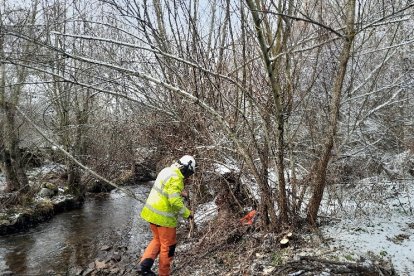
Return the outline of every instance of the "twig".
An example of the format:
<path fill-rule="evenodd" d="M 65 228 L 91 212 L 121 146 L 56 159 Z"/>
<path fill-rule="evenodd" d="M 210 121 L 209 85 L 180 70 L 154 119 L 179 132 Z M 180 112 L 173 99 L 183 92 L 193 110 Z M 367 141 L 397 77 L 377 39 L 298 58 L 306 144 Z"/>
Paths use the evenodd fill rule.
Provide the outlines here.
<path fill-rule="evenodd" d="M 194 226 L 194 220 L 193 218 L 189 220 L 190 227 L 187 238 L 190 239 L 192 237 Z"/>

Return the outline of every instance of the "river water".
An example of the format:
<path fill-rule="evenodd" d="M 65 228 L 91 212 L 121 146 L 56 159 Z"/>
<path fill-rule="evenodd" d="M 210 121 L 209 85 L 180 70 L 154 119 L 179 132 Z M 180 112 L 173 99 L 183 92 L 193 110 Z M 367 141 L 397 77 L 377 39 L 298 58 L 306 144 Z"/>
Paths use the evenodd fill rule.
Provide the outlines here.
<path fill-rule="evenodd" d="M 143 204 L 118 191 L 114 191 L 102 197 L 89 198 L 82 208 L 59 214 L 47 222 L 42 223 L 26 232 L 0 237 L 0 275 L 8 274 L 19 275 L 43 275 L 53 272 L 72 276 L 78 267 L 84 267 L 94 260 L 104 244 L 110 246 L 122 244 L 128 247 L 128 250 L 138 254 L 148 241 L 150 237 L 147 224 L 139 218 L 139 212 Z M 149 192 L 150 185 L 142 185 L 131 188 L 138 197 L 145 199 L 145 195 Z"/>

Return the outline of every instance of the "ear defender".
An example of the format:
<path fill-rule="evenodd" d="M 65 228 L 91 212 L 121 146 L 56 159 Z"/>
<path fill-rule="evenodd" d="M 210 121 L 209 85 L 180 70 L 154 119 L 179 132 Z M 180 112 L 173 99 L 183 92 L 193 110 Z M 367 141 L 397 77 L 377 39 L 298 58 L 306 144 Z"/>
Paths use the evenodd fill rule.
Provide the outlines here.
<path fill-rule="evenodd" d="M 187 177 L 192 175 L 194 172 L 194 170 L 192 168 L 191 163 L 192 165 L 192 161 L 191 159 L 185 167 Z"/>
<path fill-rule="evenodd" d="M 180 166 L 180 170 L 184 176 L 184 177 L 188 177 L 194 174 L 195 168 L 195 161 L 193 157 L 188 155 L 184 156 L 179 160 L 177 162 Z"/>

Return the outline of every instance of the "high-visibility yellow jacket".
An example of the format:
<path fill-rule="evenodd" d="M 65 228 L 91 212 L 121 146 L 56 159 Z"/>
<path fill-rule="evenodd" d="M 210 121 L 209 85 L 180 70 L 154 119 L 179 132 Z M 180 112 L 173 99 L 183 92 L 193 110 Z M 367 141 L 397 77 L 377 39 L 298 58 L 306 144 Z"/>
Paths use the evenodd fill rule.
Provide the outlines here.
<path fill-rule="evenodd" d="M 141 212 L 141 217 L 148 222 L 161 226 L 168 227 L 176 227 L 178 216 L 182 216 L 184 218 L 188 218 L 191 212 L 185 205 L 181 196 L 181 193 L 184 188 L 184 177 L 179 169 L 175 167 L 166 167 L 159 173 L 145 204 Z"/>

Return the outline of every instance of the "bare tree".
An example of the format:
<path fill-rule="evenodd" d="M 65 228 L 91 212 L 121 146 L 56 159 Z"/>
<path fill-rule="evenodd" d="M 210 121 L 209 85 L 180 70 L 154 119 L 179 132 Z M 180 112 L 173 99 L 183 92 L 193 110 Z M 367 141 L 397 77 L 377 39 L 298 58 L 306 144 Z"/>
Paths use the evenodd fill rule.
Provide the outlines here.
<path fill-rule="evenodd" d="M 16 106 L 19 104 L 21 96 L 25 87 L 25 83 L 29 76 L 28 70 L 25 66 L 14 65 L 7 61 L 19 59 L 27 63 L 35 49 L 31 43 L 27 41 L 16 39 L 14 41 L 12 36 L 6 36 L 10 31 L 15 32 L 21 31 L 30 34 L 34 34 L 34 25 L 36 18 L 38 5 L 38 1 L 35 1 L 30 8 L 5 13 L 9 9 L 4 3 L 3 12 L 0 11 L 0 57 L 1 61 L 0 72 L 0 104 L 1 110 L 4 115 L 4 120 L 2 124 L 2 168 L 6 177 L 6 191 L 18 191 L 24 194 L 28 189 L 28 182 L 19 145 L 19 127 L 16 114 Z M 11 52 L 7 58 L 5 52 L 18 47 L 21 51 Z M 13 22 L 19 22 L 14 25 Z"/>
<path fill-rule="evenodd" d="M 332 98 L 330 106 L 330 114 L 326 141 L 325 141 L 321 157 L 314 170 L 314 186 L 312 197 L 310 200 L 308 210 L 308 222 L 313 225 L 315 224 L 319 208 L 322 198 L 326 183 L 326 172 L 334 144 L 334 140 L 336 136 L 338 124 L 338 117 L 340 113 L 340 103 L 343 85 L 349 60 L 351 56 L 351 51 L 355 35 L 355 0 L 351 0 L 346 3 L 345 9 L 346 13 L 346 26 L 344 43 L 339 61 L 339 66 L 337 76 L 334 81 L 334 84 L 332 90 Z"/>

